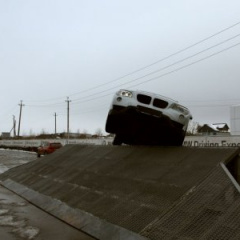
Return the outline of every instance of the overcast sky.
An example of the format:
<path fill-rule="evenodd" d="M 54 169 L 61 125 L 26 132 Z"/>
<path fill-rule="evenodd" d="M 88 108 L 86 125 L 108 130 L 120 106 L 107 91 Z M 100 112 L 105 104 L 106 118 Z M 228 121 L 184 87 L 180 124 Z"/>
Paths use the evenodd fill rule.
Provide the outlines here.
<path fill-rule="evenodd" d="M 70 100 L 70 132 L 84 132 L 93 133 L 100 128 L 104 132 L 106 118 L 111 101 L 114 92 L 121 88 L 137 89 L 154 92 L 177 100 L 191 110 L 194 122 L 201 124 L 208 123 L 230 123 L 230 106 L 240 104 L 240 44 L 240 9 L 240 0 L 204 0 L 200 1 L 184 0 L 179 1 L 141 0 L 42 0 L 0 0 L 0 77 L 1 81 L 0 108 L 0 132 L 7 132 L 11 130 L 13 114 L 18 122 L 20 109 L 19 102 L 23 101 L 21 128 L 20 134 L 39 133 L 43 131 L 50 133 L 54 132 L 55 112 L 57 116 L 57 132 L 67 131 L 67 96 Z"/>

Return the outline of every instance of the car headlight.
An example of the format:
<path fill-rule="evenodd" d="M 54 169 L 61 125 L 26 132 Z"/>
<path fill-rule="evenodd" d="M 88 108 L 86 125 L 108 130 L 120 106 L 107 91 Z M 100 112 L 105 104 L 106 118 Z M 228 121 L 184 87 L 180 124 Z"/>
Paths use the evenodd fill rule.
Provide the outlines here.
<path fill-rule="evenodd" d="M 188 109 L 187 109 L 184 107 L 178 104 L 173 104 L 172 103 L 171 108 L 185 115 L 188 115 L 189 113 Z"/>
<path fill-rule="evenodd" d="M 118 92 L 118 96 L 119 95 L 123 97 L 128 97 L 132 98 L 133 96 L 132 92 L 127 90 L 121 90 Z"/>

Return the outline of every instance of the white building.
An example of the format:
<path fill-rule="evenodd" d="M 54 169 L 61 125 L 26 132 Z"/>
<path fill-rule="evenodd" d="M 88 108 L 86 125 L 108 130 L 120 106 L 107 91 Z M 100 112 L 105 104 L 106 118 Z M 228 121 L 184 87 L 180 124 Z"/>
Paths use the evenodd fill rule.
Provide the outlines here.
<path fill-rule="evenodd" d="M 238 106 L 231 106 L 230 113 L 230 125 L 231 135 L 240 135 L 240 105 L 236 105 Z"/>

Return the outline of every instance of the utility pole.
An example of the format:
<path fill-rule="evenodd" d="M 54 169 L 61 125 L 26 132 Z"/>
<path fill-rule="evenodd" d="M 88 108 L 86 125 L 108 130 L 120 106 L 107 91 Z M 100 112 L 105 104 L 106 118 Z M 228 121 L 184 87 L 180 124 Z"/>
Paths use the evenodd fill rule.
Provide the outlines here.
<path fill-rule="evenodd" d="M 13 136 L 16 137 L 16 122 L 14 114 L 13 117 Z"/>
<path fill-rule="evenodd" d="M 13 136 L 15 139 L 16 135 L 16 122 L 14 114 L 13 117 L 13 126 L 11 130 L 10 129 L 10 134 L 13 130 Z"/>
<path fill-rule="evenodd" d="M 57 125 L 56 116 L 57 118 L 56 111 L 54 115 L 55 119 L 55 136 L 57 136 Z"/>
<path fill-rule="evenodd" d="M 71 101 L 70 102 L 69 98 L 68 96 L 66 101 L 67 103 L 67 144 L 69 140 L 69 104 Z"/>
<path fill-rule="evenodd" d="M 25 106 L 22 102 L 24 101 L 21 100 L 19 105 L 20 107 L 19 121 L 18 128 L 18 138 L 20 134 L 21 117 L 22 113 L 22 107 Z"/>

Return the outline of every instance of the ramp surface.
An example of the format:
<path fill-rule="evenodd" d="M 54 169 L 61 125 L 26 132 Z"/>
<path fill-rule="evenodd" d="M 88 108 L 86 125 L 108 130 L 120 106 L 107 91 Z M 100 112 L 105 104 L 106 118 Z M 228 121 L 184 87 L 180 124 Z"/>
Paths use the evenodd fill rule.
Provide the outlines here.
<path fill-rule="evenodd" d="M 231 239 L 229 238 L 220 238 L 219 232 L 226 235 L 226 231 L 230 233 L 234 230 L 234 236 L 240 236 L 240 214 L 234 214 L 235 220 L 230 219 L 235 208 L 240 208 L 239 194 L 221 167 L 219 163 L 239 157 L 237 149 L 171 147 L 103 146 L 68 145 L 53 154 L 24 165 L 12 169 L 0 175 L 0 179 L 3 185 L 18 193 L 45 210 L 78 228 L 99 239 Z"/>

